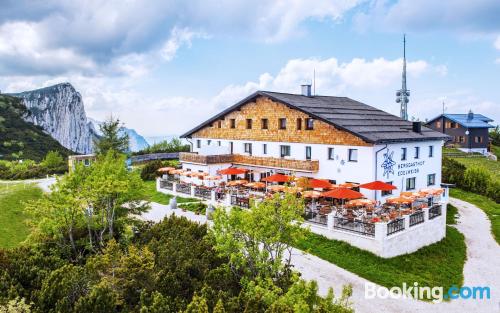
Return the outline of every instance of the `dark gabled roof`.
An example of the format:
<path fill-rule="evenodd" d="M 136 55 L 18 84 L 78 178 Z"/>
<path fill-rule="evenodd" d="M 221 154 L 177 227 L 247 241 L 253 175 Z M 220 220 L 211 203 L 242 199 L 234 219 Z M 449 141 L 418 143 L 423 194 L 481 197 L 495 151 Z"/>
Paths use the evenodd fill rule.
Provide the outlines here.
<path fill-rule="evenodd" d="M 184 134 L 180 137 L 189 137 L 194 133 L 206 126 L 214 122 L 243 105 L 261 96 L 267 97 L 274 101 L 284 104 L 291 108 L 305 113 L 316 119 L 321 120 L 335 127 L 351 133 L 370 143 L 383 143 L 409 141 L 436 140 L 447 140 L 448 136 L 425 127 L 422 127 L 422 133 L 417 133 L 412 131 L 412 122 L 404 120 L 398 117 L 378 109 L 346 97 L 320 96 L 313 96 L 309 97 L 301 95 L 263 91 L 256 92 Z"/>
<path fill-rule="evenodd" d="M 467 128 L 494 128 L 494 126 L 488 123 L 493 121 L 493 120 L 481 114 L 474 113 L 470 115 L 468 114 L 442 114 L 428 121 L 429 124 L 439 118 L 444 117 L 463 126 Z"/>

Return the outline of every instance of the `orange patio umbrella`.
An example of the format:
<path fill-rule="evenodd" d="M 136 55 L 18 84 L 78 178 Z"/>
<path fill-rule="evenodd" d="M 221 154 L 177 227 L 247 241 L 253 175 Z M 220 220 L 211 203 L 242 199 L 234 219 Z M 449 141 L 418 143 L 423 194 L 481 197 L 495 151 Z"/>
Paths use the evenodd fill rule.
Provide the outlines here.
<path fill-rule="evenodd" d="M 338 187 L 345 188 L 350 188 L 348 189 L 352 188 L 359 187 L 359 184 L 349 183 L 343 183 L 338 185 L 340 186 Z"/>
<path fill-rule="evenodd" d="M 404 197 L 399 196 L 401 197 L 395 197 L 387 198 L 386 201 L 387 203 L 396 204 L 410 204 L 414 201 L 412 200 L 414 199 L 407 197 L 402 196 Z"/>
<path fill-rule="evenodd" d="M 439 195 L 443 193 L 445 191 L 441 188 L 424 188 L 419 190 L 421 191 L 419 192 L 424 193 L 430 195 Z"/>
<path fill-rule="evenodd" d="M 157 169 L 157 172 L 164 172 L 162 173 L 173 171 L 171 170 L 175 170 L 175 168 L 173 167 L 164 167 Z"/>
<path fill-rule="evenodd" d="M 366 199 L 355 199 L 347 202 L 347 205 L 356 206 L 360 206 L 371 205 L 375 204 L 375 202 L 374 200 Z"/>
<path fill-rule="evenodd" d="M 347 188 L 338 188 L 325 192 L 323 192 L 322 195 L 324 197 L 340 199 L 356 199 L 364 197 L 365 196 L 361 193 Z"/>
<path fill-rule="evenodd" d="M 228 181 L 227 186 L 237 186 L 246 184 L 249 182 L 246 180 L 234 180 L 229 182 Z"/>
<path fill-rule="evenodd" d="M 223 175 L 234 175 L 245 174 L 248 170 L 241 168 L 235 168 L 232 167 L 224 169 L 218 171 L 218 174 Z"/>
<path fill-rule="evenodd" d="M 204 176 L 203 179 L 206 180 L 219 180 L 223 178 L 221 176 L 217 176 L 207 175 L 208 176 Z"/>
<path fill-rule="evenodd" d="M 179 169 L 175 169 L 168 172 L 171 174 L 182 174 L 184 171 L 185 170 Z"/>
<path fill-rule="evenodd" d="M 287 175 L 280 174 L 278 173 L 262 179 L 262 181 L 269 182 L 279 182 L 283 183 L 288 182 L 292 180 L 292 177 Z"/>
<path fill-rule="evenodd" d="M 302 196 L 305 198 L 309 198 L 314 199 L 318 198 L 322 196 L 322 193 L 319 191 L 313 190 L 310 190 L 302 192 Z"/>
<path fill-rule="evenodd" d="M 310 179 L 308 183 L 309 187 L 312 188 L 316 188 L 331 189 L 333 186 L 329 181 L 320 179 Z"/>
<path fill-rule="evenodd" d="M 271 191 L 276 192 L 284 191 L 285 187 L 284 185 L 271 185 L 273 186 L 268 186 L 267 189 Z"/>
<path fill-rule="evenodd" d="M 251 188 L 258 189 L 262 189 L 266 187 L 265 183 L 259 182 L 251 182 L 253 183 L 248 183 L 243 186 L 245 186 Z"/>
<path fill-rule="evenodd" d="M 359 185 L 360 188 L 368 189 L 371 190 L 388 191 L 397 189 L 397 187 L 391 184 L 380 181 L 375 181 L 368 183 Z"/>

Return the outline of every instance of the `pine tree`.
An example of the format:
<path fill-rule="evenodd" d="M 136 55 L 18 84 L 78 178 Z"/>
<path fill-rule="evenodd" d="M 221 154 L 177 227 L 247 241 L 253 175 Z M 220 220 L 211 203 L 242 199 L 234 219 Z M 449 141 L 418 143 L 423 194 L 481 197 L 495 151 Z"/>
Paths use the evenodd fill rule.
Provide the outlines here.
<path fill-rule="evenodd" d="M 111 116 L 108 120 L 99 125 L 100 130 L 102 134 L 98 139 L 94 140 L 94 149 L 97 154 L 105 154 L 111 150 L 120 153 L 125 153 L 129 151 L 129 135 L 121 131 L 123 125 L 121 124 L 119 119 L 115 119 Z"/>

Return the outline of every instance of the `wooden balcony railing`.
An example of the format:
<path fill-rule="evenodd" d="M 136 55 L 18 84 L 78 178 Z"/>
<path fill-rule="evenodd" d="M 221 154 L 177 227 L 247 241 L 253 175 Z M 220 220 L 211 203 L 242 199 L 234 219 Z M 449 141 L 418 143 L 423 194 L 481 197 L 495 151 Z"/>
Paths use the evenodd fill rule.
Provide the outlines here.
<path fill-rule="evenodd" d="M 229 163 L 237 165 L 243 165 L 264 167 L 271 168 L 285 169 L 312 172 L 317 172 L 319 169 L 319 161 L 315 160 L 308 161 L 304 160 L 286 159 L 282 158 L 250 156 L 237 154 L 209 155 L 201 155 L 194 153 L 183 152 L 178 155 L 181 162 L 195 163 L 207 165 L 212 164 Z"/>

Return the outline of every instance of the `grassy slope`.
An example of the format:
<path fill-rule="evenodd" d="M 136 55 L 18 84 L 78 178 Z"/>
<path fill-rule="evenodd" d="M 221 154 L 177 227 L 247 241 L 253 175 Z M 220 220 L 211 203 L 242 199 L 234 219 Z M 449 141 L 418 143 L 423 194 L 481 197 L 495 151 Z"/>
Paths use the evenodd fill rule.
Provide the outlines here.
<path fill-rule="evenodd" d="M 45 156 L 47 152 L 52 150 L 59 151 L 64 157 L 72 152 L 65 148 L 58 142 L 49 135 L 44 132 L 41 128 L 23 120 L 21 116 L 26 110 L 20 99 L 13 97 L 4 95 L 0 95 L 0 155 L 3 155 L 2 159 L 13 159 L 12 154 L 22 152 L 21 159 L 31 159 L 39 162 Z"/>
<path fill-rule="evenodd" d="M 500 146 L 494 146 L 493 144 L 492 148 L 492 152 L 496 155 L 498 160 L 497 162 L 500 162 Z"/>
<path fill-rule="evenodd" d="M 475 158 L 468 158 L 466 157 L 468 154 L 456 149 L 443 148 L 443 152 L 448 152 L 463 156 L 465 157 L 451 157 L 455 160 L 463 164 L 467 167 L 474 166 L 478 166 L 483 167 L 489 171 L 491 175 L 494 179 L 500 180 L 500 161 L 494 161 L 483 157 Z M 493 146 L 493 151 L 498 157 L 500 153 L 500 147 Z"/>
<path fill-rule="evenodd" d="M 311 234 L 296 247 L 300 249 L 306 251 L 371 281 L 386 287 L 401 286 L 403 282 L 411 283 L 418 282 L 420 286 L 441 286 L 448 287 L 454 285 L 461 285 L 463 281 L 463 268 L 466 256 L 466 248 L 463 235 L 454 228 L 447 226 L 447 236 L 439 242 L 421 249 L 411 254 L 385 259 L 377 256 L 370 252 L 352 246 L 342 241 L 331 240 L 319 235 Z M 453 208 L 446 220 L 453 221 Z"/>
<path fill-rule="evenodd" d="M 496 241 L 500 244 L 500 204 L 495 202 L 484 196 L 454 188 L 450 190 L 451 197 L 457 198 L 475 205 L 484 211 L 487 215 L 491 222 L 492 226 L 491 232 L 492 232 Z"/>
<path fill-rule="evenodd" d="M 156 182 L 154 181 L 146 181 L 145 183 L 147 186 L 147 192 L 148 200 L 152 202 L 155 202 L 166 205 L 169 204 L 170 199 L 174 197 L 171 195 L 164 194 L 156 191 Z M 177 203 L 193 202 L 200 201 L 198 200 L 199 199 L 179 197 L 178 195 L 177 199 Z"/>
<path fill-rule="evenodd" d="M 27 217 L 23 211 L 25 201 L 36 200 L 42 196 L 42 190 L 35 186 L 36 185 L 12 184 L 8 185 L 0 183 L 0 248 L 13 248 L 26 239 L 29 233 L 29 229 L 25 222 Z"/>

